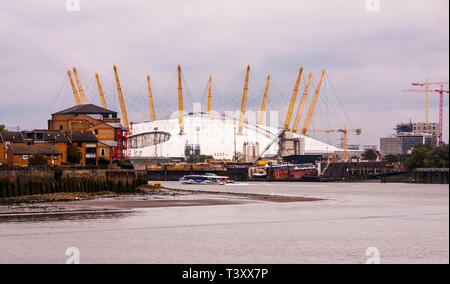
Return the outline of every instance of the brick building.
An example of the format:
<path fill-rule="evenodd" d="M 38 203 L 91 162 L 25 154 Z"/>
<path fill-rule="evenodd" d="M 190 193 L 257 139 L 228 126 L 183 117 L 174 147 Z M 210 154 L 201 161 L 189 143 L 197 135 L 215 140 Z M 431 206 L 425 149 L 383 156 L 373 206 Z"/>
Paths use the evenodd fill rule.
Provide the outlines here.
<path fill-rule="evenodd" d="M 122 126 L 116 112 L 91 104 L 85 104 L 72 107 L 53 114 L 52 117 L 48 122 L 48 130 L 69 131 L 76 131 L 93 132 L 98 140 L 102 145 L 101 149 L 105 149 L 99 154 L 104 154 L 104 158 L 109 157 L 112 159 L 123 159 L 126 148 L 126 140 L 125 135 L 126 128 Z"/>

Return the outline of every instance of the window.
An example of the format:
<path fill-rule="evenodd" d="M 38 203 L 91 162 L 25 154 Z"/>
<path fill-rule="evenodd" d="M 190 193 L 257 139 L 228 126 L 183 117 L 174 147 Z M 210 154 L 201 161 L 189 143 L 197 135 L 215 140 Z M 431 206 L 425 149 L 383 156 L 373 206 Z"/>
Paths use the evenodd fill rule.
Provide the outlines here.
<path fill-rule="evenodd" d="M 59 129 L 62 130 L 63 130 L 63 125 L 60 125 Z"/>
<path fill-rule="evenodd" d="M 6 149 L 9 149 L 10 147 L 10 142 L 6 142 Z"/>
<path fill-rule="evenodd" d="M 27 160 L 28 158 L 28 156 L 27 155 L 23 155 L 23 160 Z"/>
<path fill-rule="evenodd" d="M 97 135 L 98 135 L 98 129 L 94 129 L 94 134 Z"/>
<path fill-rule="evenodd" d="M 81 149 L 82 145 L 82 142 L 78 142 L 77 144 L 79 148 L 80 147 Z"/>
<path fill-rule="evenodd" d="M 100 150 L 100 156 L 104 157 L 106 154 L 106 149 L 102 148 Z"/>

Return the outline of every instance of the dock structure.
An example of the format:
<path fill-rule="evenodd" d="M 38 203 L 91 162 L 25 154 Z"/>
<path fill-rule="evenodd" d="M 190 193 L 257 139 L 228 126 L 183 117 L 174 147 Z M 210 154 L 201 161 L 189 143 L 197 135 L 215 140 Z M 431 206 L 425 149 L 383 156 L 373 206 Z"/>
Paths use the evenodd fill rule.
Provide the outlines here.
<path fill-rule="evenodd" d="M 448 184 L 449 182 L 449 168 L 417 168 L 414 172 L 414 178 L 416 183 L 420 183 L 441 184 Z"/>

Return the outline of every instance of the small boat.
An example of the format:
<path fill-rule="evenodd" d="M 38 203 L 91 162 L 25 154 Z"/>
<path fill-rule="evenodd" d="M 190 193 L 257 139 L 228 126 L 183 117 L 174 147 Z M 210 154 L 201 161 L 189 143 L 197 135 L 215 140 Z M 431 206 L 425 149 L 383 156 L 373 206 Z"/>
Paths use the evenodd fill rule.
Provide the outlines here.
<path fill-rule="evenodd" d="M 229 179 L 229 177 L 225 176 L 217 176 L 216 174 L 208 173 L 204 175 L 186 175 L 180 178 L 179 177 L 179 182 L 183 184 L 211 184 L 224 185 L 230 183 L 234 183 L 234 181 Z"/>
<path fill-rule="evenodd" d="M 262 168 L 259 168 L 255 170 L 252 175 L 253 175 L 253 178 L 266 178 L 267 174 L 267 171 L 266 170 Z"/>

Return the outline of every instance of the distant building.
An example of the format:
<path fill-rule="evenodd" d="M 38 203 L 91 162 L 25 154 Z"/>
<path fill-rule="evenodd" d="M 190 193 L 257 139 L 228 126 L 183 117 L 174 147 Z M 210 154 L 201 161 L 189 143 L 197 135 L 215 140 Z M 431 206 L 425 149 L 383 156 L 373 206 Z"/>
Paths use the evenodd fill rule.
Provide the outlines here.
<path fill-rule="evenodd" d="M 412 132 L 415 133 L 422 133 L 436 135 L 436 136 L 439 135 L 439 123 L 432 123 L 418 122 L 412 124 Z"/>
<path fill-rule="evenodd" d="M 392 154 L 406 154 L 416 146 L 422 144 L 436 145 L 437 141 L 437 136 L 431 134 L 415 133 L 406 132 L 404 133 L 397 133 L 390 137 L 380 138 L 380 150 L 381 154 L 387 155 Z"/>

